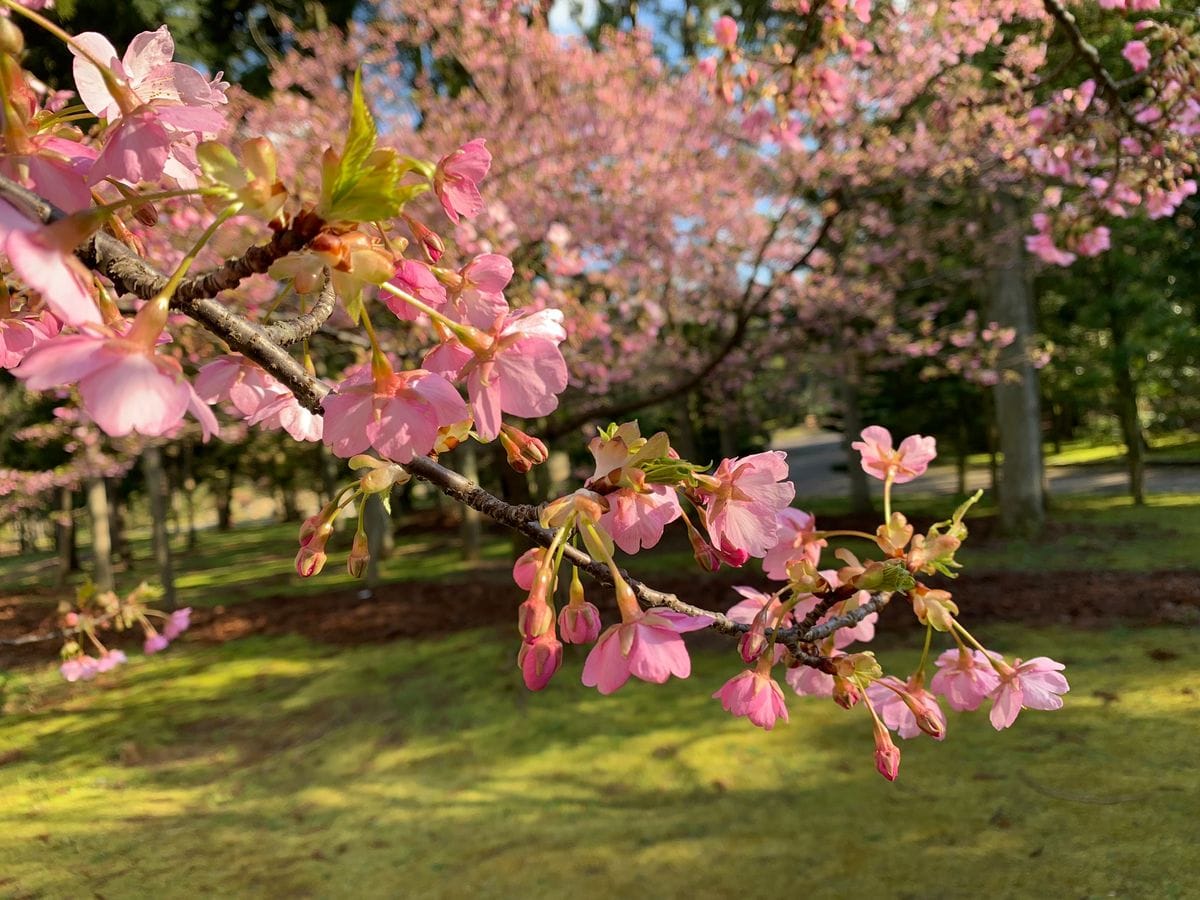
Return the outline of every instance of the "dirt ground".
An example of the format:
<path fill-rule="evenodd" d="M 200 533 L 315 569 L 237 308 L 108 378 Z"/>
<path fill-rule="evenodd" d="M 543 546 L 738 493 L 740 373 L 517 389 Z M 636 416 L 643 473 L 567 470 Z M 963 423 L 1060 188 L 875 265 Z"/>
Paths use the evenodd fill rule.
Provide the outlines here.
<path fill-rule="evenodd" d="M 253 635 L 301 635 L 312 640 L 338 645 L 350 645 L 445 633 L 472 627 L 514 624 L 520 591 L 498 571 L 473 580 L 385 584 L 368 596 L 356 589 L 299 597 L 280 596 L 195 611 L 187 641 L 221 642 Z M 1089 572 L 1056 573 L 1040 577 L 1008 572 L 970 572 L 951 587 L 963 613 L 971 622 L 1006 620 L 1091 627 L 1119 622 L 1133 624 L 1200 623 L 1200 571 L 1170 571 L 1147 573 Z M 760 573 L 736 572 L 716 577 L 657 578 L 654 585 L 700 606 L 724 610 L 736 600 L 731 584 L 765 584 Z M 45 634 L 57 628 L 57 617 L 50 601 L 24 595 L 0 597 L 0 635 Z M 56 643 L 40 643 L 0 647 L 0 668 L 45 661 L 56 650 Z M 894 629 L 913 625 L 912 616 L 898 604 L 884 611 L 884 625 Z M 613 616 L 615 608 L 608 589 L 590 588 L 589 597 Z"/>

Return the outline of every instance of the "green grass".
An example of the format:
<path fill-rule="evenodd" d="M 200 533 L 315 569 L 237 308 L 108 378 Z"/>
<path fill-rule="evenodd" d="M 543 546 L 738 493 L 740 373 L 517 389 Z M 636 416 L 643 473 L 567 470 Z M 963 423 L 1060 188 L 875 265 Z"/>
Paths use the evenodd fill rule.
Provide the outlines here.
<path fill-rule="evenodd" d="M 1121 464 L 1125 461 L 1126 445 L 1118 441 L 1097 442 L 1094 438 L 1081 438 L 1063 442 L 1056 453 L 1053 443 L 1046 443 L 1043 448 L 1045 465 L 1050 466 L 1062 466 L 1104 464 Z M 1149 441 L 1150 445 L 1146 457 L 1147 463 L 1168 464 L 1200 464 L 1200 436 L 1191 431 L 1181 431 L 1156 437 Z M 972 466 L 987 466 L 990 458 L 986 452 L 968 455 L 968 463 Z"/>
<path fill-rule="evenodd" d="M 578 653 L 543 695 L 526 694 L 512 664 L 515 642 L 488 632 L 336 651 L 294 639 L 250 639 L 210 648 L 183 644 L 160 658 L 138 659 L 90 686 L 65 686 L 47 669 L 10 682 L 0 751 L 0 895 L 9 896 L 193 897 L 332 896 L 385 897 L 776 897 L 796 892 L 815 897 L 1195 897 L 1195 814 L 1200 802 L 1194 750 L 1200 738 L 1200 633 L 1179 629 L 1089 632 L 1004 627 L 986 635 L 998 649 L 1063 658 L 1073 687 L 1064 711 L 1024 713 L 1014 728 L 997 735 L 981 715 L 951 715 L 947 742 L 906 741 L 900 781 L 889 785 L 874 772 L 867 715 L 818 700 L 790 698 L 792 722 L 767 735 L 723 713 L 708 694 L 739 667 L 729 649 L 696 651 L 694 678 L 659 687 L 632 683 L 610 699 L 580 686 Z M 884 663 L 898 671 L 915 662 L 915 647 L 881 647 Z"/>

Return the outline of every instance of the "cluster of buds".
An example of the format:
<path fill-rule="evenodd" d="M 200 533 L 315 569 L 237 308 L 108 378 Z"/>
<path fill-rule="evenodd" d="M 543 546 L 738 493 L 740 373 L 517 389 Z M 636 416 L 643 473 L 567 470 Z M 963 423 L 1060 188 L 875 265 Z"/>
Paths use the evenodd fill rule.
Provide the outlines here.
<path fill-rule="evenodd" d="M 528 473 L 535 466 L 545 463 L 549 457 L 549 451 L 542 441 L 504 422 L 500 428 L 499 440 L 506 453 L 508 463 L 516 471 L 523 474 Z"/>

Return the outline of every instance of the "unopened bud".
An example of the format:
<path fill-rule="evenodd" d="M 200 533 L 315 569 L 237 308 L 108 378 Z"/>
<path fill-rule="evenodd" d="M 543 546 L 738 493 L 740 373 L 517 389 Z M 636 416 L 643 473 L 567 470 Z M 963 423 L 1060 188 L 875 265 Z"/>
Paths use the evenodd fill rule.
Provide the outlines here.
<path fill-rule="evenodd" d="M 599 611 L 596 606 L 581 599 L 577 604 L 574 600 L 561 610 L 558 619 L 559 630 L 563 641 L 575 644 L 585 644 L 594 642 L 599 636 L 602 625 Z"/>
<path fill-rule="evenodd" d="M 895 781 L 898 776 L 901 755 L 899 749 L 893 741 L 890 734 L 882 724 L 875 722 L 875 757 L 876 767 L 880 774 L 890 781 Z"/>
<path fill-rule="evenodd" d="M 517 608 L 517 629 L 525 641 L 533 641 L 535 637 L 540 637 L 553 628 L 554 624 L 554 612 L 545 600 L 534 595 L 538 589 L 535 581 L 533 594 Z"/>
<path fill-rule="evenodd" d="M 368 537 L 365 532 L 358 531 L 354 536 L 351 549 L 347 561 L 347 568 L 350 575 L 355 578 L 361 577 L 369 562 L 370 558 Z"/>
<path fill-rule="evenodd" d="M 834 676 L 833 680 L 832 699 L 840 706 L 845 709 L 850 709 L 860 701 L 862 697 L 861 689 L 853 682 L 840 676 Z"/>
<path fill-rule="evenodd" d="M 535 466 L 546 462 L 548 458 L 548 449 L 542 441 L 508 424 L 502 424 L 499 440 L 505 450 L 508 462 L 515 471 L 523 474 L 528 472 Z"/>
<path fill-rule="evenodd" d="M 517 658 L 517 663 L 522 672 L 524 683 L 529 690 L 537 691 L 545 688 L 562 663 L 562 643 L 549 631 L 535 640 L 523 642 Z"/>
<path fill-rule="evenodd" d="M 297 555 L 295 562 L 296 569 L 299 575 L 306 578 L 316 575 L 322 570 L 327 558 L 326 554 L 323 549 L 315 549 L 309 546 L 302 546 Z"/>
<path fill-rule="evenodd" d="M 769 603 L 756 615 L 748 631 L 739 638 L 738 647 L 741 658 L 748 664 L 755 662 L 769 646 L 765 634 L 766 620 L 770 607 Z"/>
<path fill-rule="evenodd" d="M 441 237 L 419 221 L 407 215 L 401 215 L 416 239 L 420 243 L 425 254 L 430 263 L 436 264 L 445 252 L 445 246 Z"/>
<path fill-rule="evenodd" d="M 391 489 L 394 485 L 403 484 L 410 480 L 411 476 L 404 468 L 397 464 L 387 464 L 370 471 L 360 479 L 360 488 L 362 492 L 368 494 L 385 492 Z"/>
<path fill-rule="evenodd" d="M 690 522 L 685 520 L 687 527 L 689 541 L 693 550 L 693 556 L 701 568 L 710 572 L 717 572 L 721 565 L 721 559 L 715 550 L 693 526 Z"/>

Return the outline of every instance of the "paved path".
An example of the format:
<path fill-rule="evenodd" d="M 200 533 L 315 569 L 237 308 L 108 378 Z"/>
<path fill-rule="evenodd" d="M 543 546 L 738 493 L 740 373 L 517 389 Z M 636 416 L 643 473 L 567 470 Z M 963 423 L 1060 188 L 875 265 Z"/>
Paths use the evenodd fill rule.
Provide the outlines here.
<path fill-rule="evenodd" d="M 796 487 L 797 498 L 846 496 L 849 492 L 849 480 L 845 472 L 846 456 L 842 448 L 840 435 L 829 431 L 812 430 L 803 432 L 791 431 L 771 444 L 773 449 L 785 450 L 788 454 L 791 477 Z M 1085 466 L 1050 466 L 1046 471 L 1050 494 L 1122 494 L 1128 490 L 1127 472 L 1122 466 L 1089 465 Z M 1200 493 L 1200 466 L 1152 466 L 1147 466 L 1146 489 L 1149 495 L 1168 493 Z M 909 484 L 895 486 L 896 497 L 911 493 L 954 495 L 958 484 L 954 466 L 934 466 L 924 476 Z M 989 488 L 991 479 L 986 468 L 977 467 L 968 471 L 968 489 Z"/>

